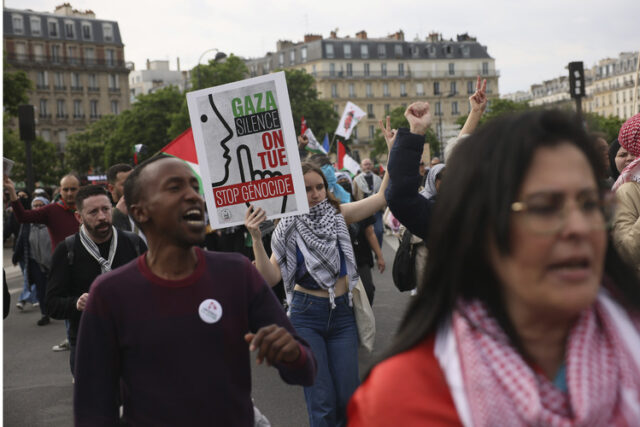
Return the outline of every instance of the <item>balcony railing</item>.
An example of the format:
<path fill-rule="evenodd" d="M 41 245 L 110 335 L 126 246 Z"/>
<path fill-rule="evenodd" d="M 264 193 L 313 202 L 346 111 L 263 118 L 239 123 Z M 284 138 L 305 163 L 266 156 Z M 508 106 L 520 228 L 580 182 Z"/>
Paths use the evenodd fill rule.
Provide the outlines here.
<path fill-rule="evenodd" d="M 120 93 L 121 89 L 118 87 L 109 87 L 109 92 L 112 93 Z"/>
<path fill-rule="evenodd" d="M 73 117 L 74 120 L 81 120 L 85 118 L 85 114 L 74 114 Z"/>
<path fill-rule="evenodd" d="M 66 86 L 64 85 L 54 85 L 54 90 L 59 91 L 66 91 Z"/>
<path fill-rule="evenodd" d="M 24 54 L 18 54 L 13 52 L 9 52 L 6 54 L 7 60 L 11 63 L 18 63 L 28 65 L 36 65 L 41 64 L 80 67 L 78 66 L 90 67 L 125 67 L 125 62 L 122 60 L 89 58 L 61 56 L 44 55 Z"/>
<path fill-rule="evenodd" d="M 69 117 L 69 115 L 64 113 L 58 113 L 57 115 L 56 113 L 56 118 L 61 119 L 68 119 Z"/>
<path fill-rule="evenodd" d="M 37 84 L 36 87 L 39 90 L 49 90 L 49 85 L 47 84 Z"/>
<path fill-rule="evenodd" d="M 495 70 L 484 73 L 480 70 L 466 70 L 456 71 L 453 75 L 446 71 L 405 71 L 401 73 L 374 71 L 365 72 L 364 70 L 355 70 L 350 73 L 343 71 L 327 72 L 327 71 L 311 73 L 317 78 L 328 79 L 410 79 L 428 79 L 441 78 L 445 79 L 456 78 L 474 78 L 479 75 L 482 77 L 499 77 L 499 71 Z"/>
<path fill-rule="evenodd" d="M 83 86 L 71 86 L 71 91 L 81 91 L 83 90 Z"/>
<path fill-rule="evenodd" d="M 46 113 L 41 112 L 40 114 L 39 112 L 39 118 L 42 119 L 51 119 L 52 115 L 45 112 Z"/>
<path fill-rule="evenodd" d="M 88 89 L 89 92 L 99 92 L 100 88 L 99 87 L 89 86 Z"/>

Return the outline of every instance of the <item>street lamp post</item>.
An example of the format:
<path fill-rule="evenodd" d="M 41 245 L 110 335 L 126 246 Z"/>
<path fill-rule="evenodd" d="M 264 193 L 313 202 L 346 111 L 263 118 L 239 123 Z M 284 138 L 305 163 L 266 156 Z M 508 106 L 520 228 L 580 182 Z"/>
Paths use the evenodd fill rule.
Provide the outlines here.
<path fill-rule="evenodd" d="M 214 51 L 217 52 L 215 58 L 214 57 L 214 62 L 218 60 L 219 59 L 226 57 L 226 56 L 227 55 L 220 51 L 216 48 L 212 48 L 204 51 L 200 56 L 197 65 L 197 71 L 198 85 L 202 85 L 201 79 L 200 64 L 205 54 L 209 53 Z"/>
<path fill-rule="evenodd" d="M 438 103 L 439 107 L 439 111 L 437 111 L 439 121 L 438 124 L 438 138 L 440 142 L 440 147 L 439 153 L 441 158 L 443 157 L 444 149 L 444 143 L 442 123 L 443 109 L 442 101 L 443 97 L 442 93 L 440 91 L 438 100 L 439 99 Z M 452 92 L 452 93 L 447 94 L 445 98 L 450 98 L 455 96 L 457 94 Z"/>

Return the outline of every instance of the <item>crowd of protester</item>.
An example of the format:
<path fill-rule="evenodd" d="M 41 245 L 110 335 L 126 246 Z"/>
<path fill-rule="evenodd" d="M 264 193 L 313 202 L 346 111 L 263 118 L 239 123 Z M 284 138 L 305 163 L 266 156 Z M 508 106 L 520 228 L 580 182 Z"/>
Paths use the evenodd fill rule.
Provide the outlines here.
<path fill-rule="evenodd" d="M 52 349 L 69 351 L 76 425 L 210 425 L 253 425 L 257 411 L 251 400 L 250 352 L 255 352 L 258 363 L 273 365 L 285 383 L 303 385 L 310 426 L 466 425 L 483 426 L 637 425 L 640 415 L 640 113 L 625 121 L 616 140 L 608 143 L 604 134 L 588 133 L 574 115 L 547 110 L 506 115 L 477 126 L 487 106 L 486 83 L 478 79 L 475 93 L 469 98 L 470 113 L 458 137 L 448 142 L 442 158 L 424 156 L 425 134 L 432 123 L 429 103 L 415 102 L 404 111 L 409 128 L 392 129 L 388 120 L 379 124 L 389 150 L 386 171 L 379 177 L 371 159 L 363 159 L 358 175 L 336 170 L 327 155 L 304 157 L 301 168 L 310 213 L 269 221 L 263 208 L 248 206 L 244 225 L 215 231 L 209 226 L 197 178 L 188 166 L 176 158 L 156 156 L 135 167 L 120 163 L 107 170 L 108 186 L 86 185 L 72 172 L 62 177 L 57 189 L 37 189 L 32 196 L 4 175 L 4 239 L 12 241 L 12 264 L 20 266 L 24 280 L 15 307 L 21 311 L 35 306 L 42 314 L 37 326 L 49 325 L 51 318 L 66 320 L 66 338 Z M 361 378 L 358 365 L 359 331 L 353 299 L 360 281 L 372 307 L 375 294 L 373 268 L 382 273 L 389 264 L 383 254 L 383 223 L 391 224 L 399 237 L 408 232 L 417 247 L 415 289 L 391 344 Z M 182 343 L 167 349 L 166 341 Z"/>

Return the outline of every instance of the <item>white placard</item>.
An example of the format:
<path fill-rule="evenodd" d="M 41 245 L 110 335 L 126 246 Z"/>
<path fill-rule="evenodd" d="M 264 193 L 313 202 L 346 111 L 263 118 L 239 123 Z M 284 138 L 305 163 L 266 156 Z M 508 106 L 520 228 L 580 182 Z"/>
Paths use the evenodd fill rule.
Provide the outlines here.
<path fill-rule="evenodd" d="M 189 112 L 211 226 L 216 229 L 243 224 L 248 203 L 264 209 L 270 219 L 308 213 L 308 205 L 284 72 L 276 73 L 188 93 L 187 98 Z"/>

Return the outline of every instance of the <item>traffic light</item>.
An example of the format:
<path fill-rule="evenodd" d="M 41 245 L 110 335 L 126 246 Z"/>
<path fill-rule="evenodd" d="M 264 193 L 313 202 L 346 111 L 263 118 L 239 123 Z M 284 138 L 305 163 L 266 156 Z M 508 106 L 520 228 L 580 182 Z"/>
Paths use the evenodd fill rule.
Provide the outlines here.
<path fill-rule="evenodd" d="M 570 95 L 573 98 L 578 98 L 586 96 L 585 81 L 584 75 L 583 62 L 570 62 L 569 65 L 569 73 Z"/>

